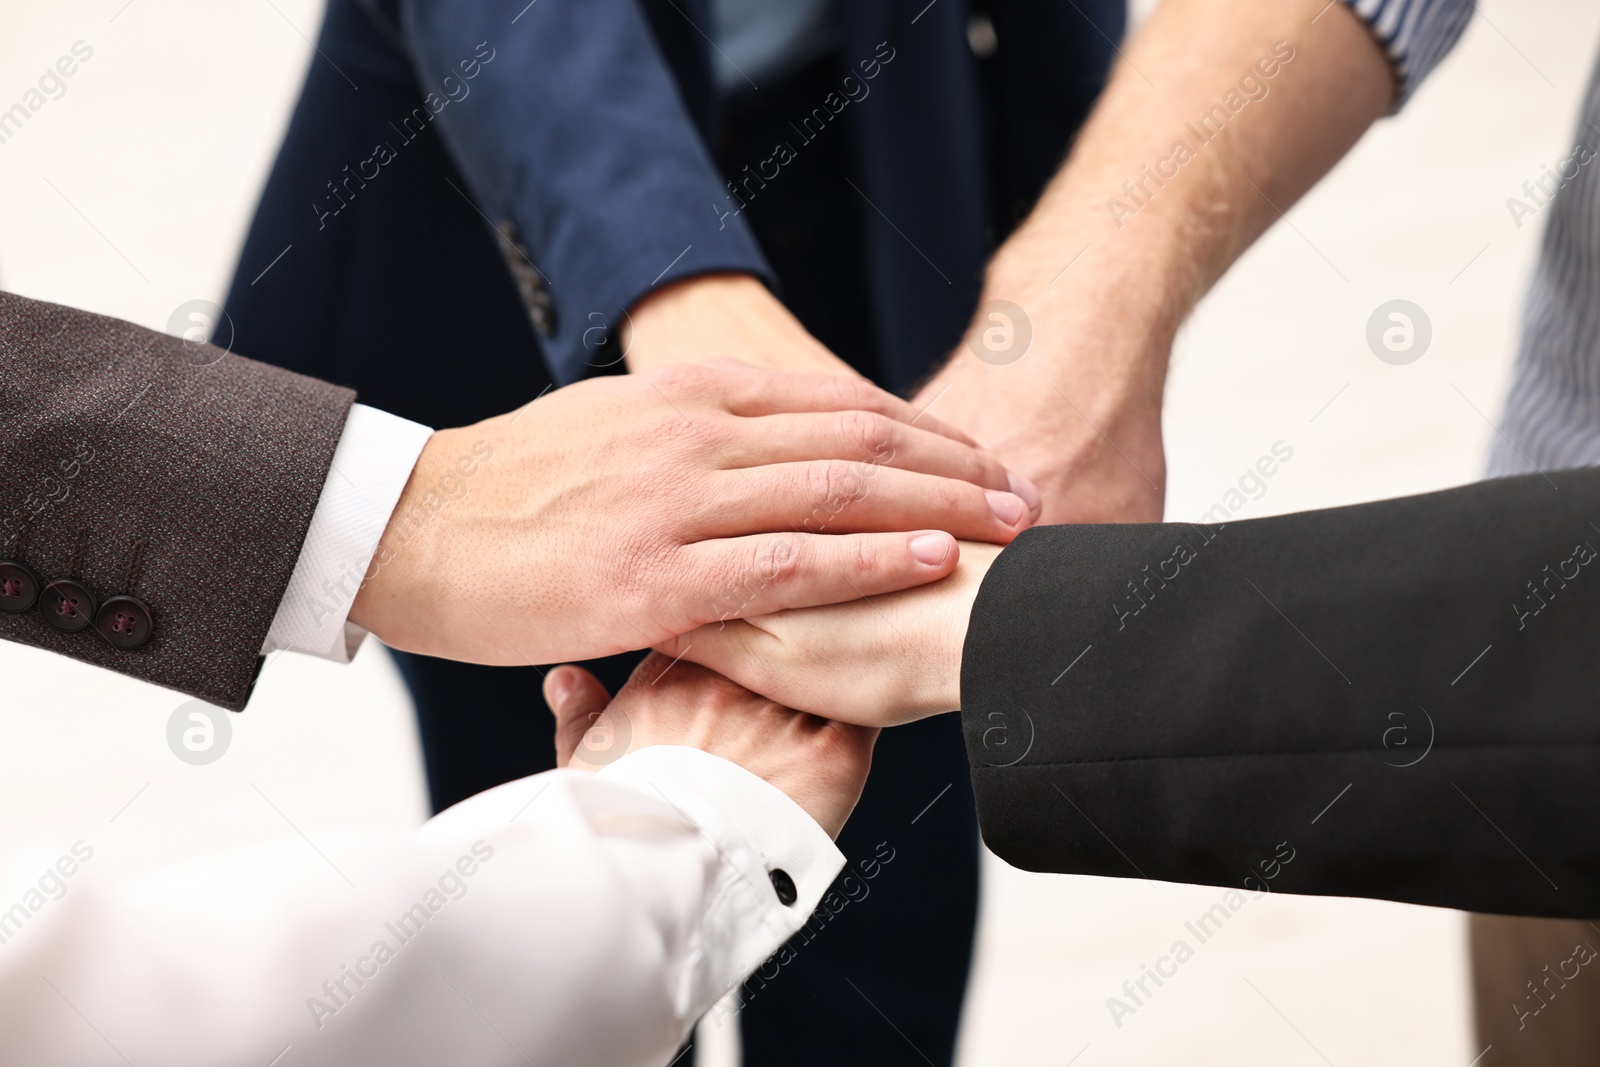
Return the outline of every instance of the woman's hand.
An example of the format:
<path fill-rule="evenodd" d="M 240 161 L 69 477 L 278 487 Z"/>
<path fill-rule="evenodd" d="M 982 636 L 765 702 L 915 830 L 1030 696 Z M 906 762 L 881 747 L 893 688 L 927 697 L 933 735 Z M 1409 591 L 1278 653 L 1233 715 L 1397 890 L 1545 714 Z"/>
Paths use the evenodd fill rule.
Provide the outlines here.
<path fill-rule="evenodd" d="M 962 652 L 972 607 L 983 578 L 1001 549 L 991 545 L 962 543 L 960 563 L 949 577 L 917 589 L 825 607 L 790 610 L 749 619 L 709 624 L 657 647 L 659 651 L 712 668 L 743 686 L 786 706 L 846 722 L 875 726 L 893 726 L 959 707 Z"/>

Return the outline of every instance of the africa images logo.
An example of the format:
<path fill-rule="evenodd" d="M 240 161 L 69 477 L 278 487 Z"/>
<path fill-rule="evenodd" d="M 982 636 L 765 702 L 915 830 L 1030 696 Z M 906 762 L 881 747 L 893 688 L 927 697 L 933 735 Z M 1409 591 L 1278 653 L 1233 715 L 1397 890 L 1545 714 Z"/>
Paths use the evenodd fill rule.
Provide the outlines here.
<path fill-rule="evenodd" d="M 229 714 L 224 710 L 199 700 L 193 700 L 180 705 L 167 720 L 166 736 L 169 749 L 182 761 L 194 766 L 204 766 L 220 760 L 231 744 L 232 729 Z"/>

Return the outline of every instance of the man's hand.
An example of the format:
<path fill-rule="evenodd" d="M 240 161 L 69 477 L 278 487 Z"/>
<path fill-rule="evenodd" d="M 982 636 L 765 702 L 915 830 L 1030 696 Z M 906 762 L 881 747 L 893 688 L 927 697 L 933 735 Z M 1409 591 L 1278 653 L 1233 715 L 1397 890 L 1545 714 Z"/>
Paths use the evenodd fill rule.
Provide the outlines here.
<path fill-rule="evenodd" d="M 892 726 L 959 708 L 963 648 L 976 595 L 999 550 L 991 545 L 966 544 L 957 571 L 946 580 L 872 600 L 793 611 L 706 626 L 659 646 L 658 652 L 707 666 L 753 691 L 800 710 L 863 725 Z"/>
<path fill-rule="evenodd" d="M 777 705 L 705 669 L 654 654 L 644 660 L 613 701 L 590 672 L 571 665 L 552 669 L 544 683 L 545 696 L 557 719 L 557 766 L 596 770 L 629 752 L 653 745 L 692 746 L 741 766 L 787 794 L 836 839 L 862 793 L 878 731 L 802 714 Z"/>
<path fill-rule="evenodd" d="M 861 378 L 857 372 L 809 334 L 797 319 L 756 278 L 741 274 L 715 274 L 689 278 L 650 293 L 632 309 L 621 338 L 629 369 L 636 373 L 673 364 L 726 364 L 732 360 L 773 370 L 822 373 Z M 1007 487 L 1028 501 L 1031 522 L 1039 519 L 1042 498 L 1027 478 L 1012 477 Z M 936 394 L 928 391 L 915 405 L 922 412 Z M 950 410 L 965 414 L 965 409 L 951 403 Z"/>
<path fill-rule="evenodd" d="M 956 433 L 864 381 L 817 374 L 782 374 L 743 367 L 675 367 L 649 373 L 585 381 L 549 394 L 516 412 L 432 436 L 413 472 L 349 617 L 397 649 L 502 666 L 594 657 L 653 645 L 712 621 L 877 595 L 936 580 L 953 570 L 959 553 L 952 536 L 1005 544 L 1031 521 L 1027 502 L 1010 491 L 1007 471 Z"/>
<path fill-rule="evenodd" d="M 963 346 L 917 400 L 968 432 L 1044 492 L 1043 522 L 1148 521 L 1161 518 L 1165 480 L 1160 421 L 1162 391 L 1173 337 L 1192 307 L 1240 254 L 1332 166 L 1393 101 L 1394 77 L 1377 41 L 1346 4 L 1325 0 L 1165 0 L 1132 40 L 1066 162 L 1029 217 L 991 261 L 980 311 Z M 1337 277 L 1315 255 L 1307 255 L 1308 283 Z M 1026 334 L 1032 343 L 1020 354 L 984 342 Z M 1028 321 L 997 321 L 1017 313 L 989 302 L 1005 301 Z"/>
<path fill-rule="evenodd" d="M 965 430 L 1037 487 L 1042 499 L 1039 523 L 1158 522 L 1164 513 L 1165 463 L 1161 430 L 1161 379 L 1144 371 L 1165 364 L 1168 351 L 1116 353 L 1089 340 L 1095 329 L 1062 326 L 1033 341 L 1039 348 L 1034 365 L 991 365 L 975 359 L 963 348 L 913 401 Z M 1098 353 L 1101 360 L 1085 368 L 1081 344 Z M 974 323 L 973 333 L 989 327 L 980 319 Z"/>

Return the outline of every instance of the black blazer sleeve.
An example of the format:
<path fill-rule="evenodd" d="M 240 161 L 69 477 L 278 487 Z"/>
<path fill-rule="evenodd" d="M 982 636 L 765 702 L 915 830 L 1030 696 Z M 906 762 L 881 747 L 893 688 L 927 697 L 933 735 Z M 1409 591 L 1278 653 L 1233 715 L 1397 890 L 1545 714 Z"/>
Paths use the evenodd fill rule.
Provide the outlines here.
<path fill-rule="evenodd" d="M 0 636 L 30 644 L 190 694 L 232 710 L 243 708 L 258 670 L 261 647 L 295 566 L 352 400 L 352 392 L 112 319 L 0 293 L 0 561 Z M 48 583 L 65 578 L 77 581 L 90 597 L 73 609 L 88 617 L 84 628 L 69 632 L 47 623 L 45 613 L 63 606 L 48 595 Z M 154 629 L 144 634 L 137 619 L 95 611 L 115 596 L 132 596 L 148 607 Z M 29 571 L 46 588 L 28 597 Z"/>
<path fill-rule="evenodd" d="M 975 603 L 962 670 L 963 717 L 983 837 L 1002 859 L 1029 870 L 1139 877 L 1249 889 L 1372 897 L 1506 914 L 1585 917 L 1600 911 L 1600 470 L 1583 470 L 1496 480 L 1425 496 L 1221 525 L 1160 524 L 1045 527 L 1027 532 L 998 557 Z"/>

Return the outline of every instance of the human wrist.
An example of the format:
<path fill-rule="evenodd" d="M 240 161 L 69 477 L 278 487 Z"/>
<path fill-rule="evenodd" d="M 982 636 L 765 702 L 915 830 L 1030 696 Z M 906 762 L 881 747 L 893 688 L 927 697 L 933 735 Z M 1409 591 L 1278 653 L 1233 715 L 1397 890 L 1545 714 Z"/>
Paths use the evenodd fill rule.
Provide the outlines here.
<path fill-rule="evenodd" d="M 1041 523 L 1154 521 L 1162 516 L 1165 470 L 1161 418 L 1166 352 L 1149 339 L 1125 338 L 1104 342 L 1081 342 L 1068 333 L 1069 341 L 1009 365 L 993 366 L 964 347 L 917 398 L 946 422 L 968 433 L 1009 469 L 1029 478 L 1042 497 Z"/>
<path fill-rule="evenodd" d="M 1044 443 L 1134 423 L 1157 433 L 1173 332 L 1160 312 L 1141 312 L 1115 294 L 1102 296 L 1061 293 L 1001 274 L 992 274 L 973 322 L 946 364 L 923 388 L 915 401 L 920 405 L 938 401 L 933 413 L 973 435 L 1005 461 L 1009 446 L 1031 440 Z M 1021 351 L 995 347 L 995 338 L 1008 339 Z M 1020 470 L 1032 479 L 1034 470 Z"/>
<path fill-rule="evenodd" d="M 438 490 L 454 467 L 456 451 L 468 445 L 456 442 L 461 430 L 436 430 L 424 446 L 397 503 L 366 572 L 350 612 L 349 621 L 373 634 L 392 647 L 420 651 L 428 645 L 426 621 L 434 616 L 431 611 L 415 609 L 420 605 L 442 602 L 433 597 L 442 590 L 431 590 L 432 577 L 440 573 L 440 545 L 437 513 L 445 503 Z"/>
<path fill-rule="evenodd" d="M 836 797 L 810 808 L 784 789 L 785 785 L 704 748 L 691 745 L 665 743 L 635 748 L 597 771 L 603 779 L 624 782 L 657 796 L 660 789 L 675 803 L 690 805 L 686 813 L 709 829 L 724 828 L 762 851 L 771 865 L 786 870 L 800 886 L 802 872 L 821 865 L 819 895 L 837 869 L 837 849 L 831 845 L 850 810 Z"/>
<path fill-rule="evenodd" d="M 930 645 L 933 663 L 916 662 L 916 677 L 906 679 L 906 690 L 910 697 L 908 709 L 913 720 L 957 710 L 961 707 L 960 681 L 963 650 L 970 623 L 972 597 L 963 596 L 953 601 L 934 623 L 938 635 Z"/>
<path fill-rule="evenodd" d="M 1004 398 L 1005 417 L 1019 416 L 1030 434 L 1057 435 L 1051 431 L 1072 429 L 1075 421 L 1061 418 L 1063 403 L 1070 402 L 1080 416 L 1096 424 L 1121 420 L 1125 411 L 1159 412 L 1173 337 L 1189 307 L 1186 299 L 1172 298 L 1162 281 L 1163 267 L 1147 256 L 1103 253 L 1085 238 L 1091 227 L 1070 224 L 1025 226 L 998 251 L 988 267 L 977 313 L 944 369 L 923 391 L 924 402 L 952 385 L 951 394 Z M 998 444 L 979 434 L 982 444 Z"/>
<path fill-rule="evenodd" d="M 912 676 L 904 679 L 911 707 L 919 717 L 957 710 L 961 707 L 960 683 L 964 648 L 974 605 L 983 580 L 1003 549 L 993 545 L 961 542 L 962 557 L 956 571 L 928 589 L 926 622 L 928 629 L 921 637 L 928 659 L 916 657 Z"/>
<path fill-rule="evenodd" d="M 433 433 L 429 427 L 359 403 L 352 406 L 299 551 L 299 556 L 261 652 L 292 651 L 347 663 L 361 643 L 362 629 L 349 624 L 350 609 L 377 554 L 377 548 L 421 451 Z"/>
<path fill-rule="evenodd" d="M 719 358 L 732 358 L 752 365 L 775 370 L 854 374 L 853 370 L 809 334 L 758 278 L 740 272 L 701 275 L 677 281 L 646 294 L 629 311 L 621 339 L 629 370 L 636 373 L 671 364 L 705 362 Z"/>

